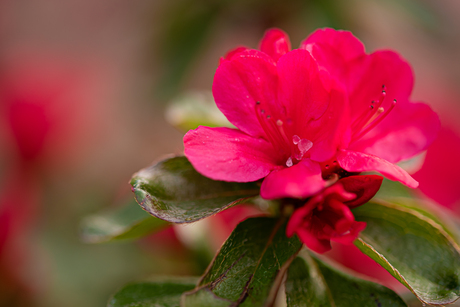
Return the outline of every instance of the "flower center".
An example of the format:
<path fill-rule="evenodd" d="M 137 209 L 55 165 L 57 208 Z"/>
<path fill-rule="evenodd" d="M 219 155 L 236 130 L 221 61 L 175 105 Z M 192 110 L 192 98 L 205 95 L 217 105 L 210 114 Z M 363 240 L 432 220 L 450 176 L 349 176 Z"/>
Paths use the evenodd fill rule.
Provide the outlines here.
<path fill-rule="evenodd" d="M 386 89 L 385 85 L 382 85 L 382 91 L 380 97 L 377 101 L 372 101 L 368 109 L 363 113 L 355 119 L 351 126 L 351 130 L 352 136 L 351 142 L 357 141 L 365 135 L 381 122 L 393 109 L 395 106 L 397 101 L 395 99 L 384 107 L 384 105 L 386 94 Z"/>
<path fill-rule="evenodd" d="M 266 136 L 271 143 L 278 151 L 281 157 L 282 161 L 286 161 L 285 164 L 287 167 L 291 167 L 303 158 L 308 151 L 314 144 L 309 140 L 300 138 L 298 135 L 291 134 L 292 126 L 292 119 L 282 120 L 278 114 L 277 119 L 276 119 L 271 115 L 267 114 L 267 111 L 261 107 L 261 102 L 257 100 L 255 108 L 257 117 L 261 126 L 265 132 Z M 277 115 L 275 111 L 273 115 Z"/>

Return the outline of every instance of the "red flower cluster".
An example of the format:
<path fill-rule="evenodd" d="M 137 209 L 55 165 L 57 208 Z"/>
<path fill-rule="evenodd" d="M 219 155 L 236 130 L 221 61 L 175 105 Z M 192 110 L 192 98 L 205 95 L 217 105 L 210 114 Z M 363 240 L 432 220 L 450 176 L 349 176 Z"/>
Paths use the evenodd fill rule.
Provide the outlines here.
<path fill-rule="evenodd" d="M 293 219 L 302 216 L 303 221 L 296 224 L 318 239 L 324 250 L 326 237 L 336 239 L 348 232 L 357 233 L 360 226 L 351 220 L 345 208 L 354 190 L 347 190 L 343 178 L 365 171 L 376 171 L 391 179 L 415 188 L 418 184 L 408 173 L 394 163 L 410 158 L 426 149 L 436 136 L 440 120 L 428 105 L 408 101 L 413 85 L 413 75 L 409 64 L 393 51 L 377 51 L 371 54 L 366 54 L 362 43 L 349 32 L 329 29 L 318 30 L 302 42 L 299 49 L 291 50 L 289 37 L 279 29 L 272 29 L 266 33 L 258 50 L 241 47 L 229 52 L 221 61 L 214 78 L 213 93 L 217 106 L 237 129 L 200 127 L 187 133 L 184 138 L 185 154 L 197 171 L 215 180 L 247 182 L 263 179 L 260 193 L 263 198 L 270 199 L 289 197 L 302 199 L 312 197 L 303 208 L 294 213 Z M 342 216 L 327 225 L 333 225 L 332 233 L 318 221 L 325 221 L 334 213 Z M 305 231 L 297 230 L 307 245 Z M 343 232 L 344 225 L 350 228 Z M 336 222 L 345 219 L 347 223 Z"/>
<path fill-rule="evenodd" d="M 355 221 L 354 217 L 350 209 L 362 205 L 371 199 L 380 188 L 383 178 L 375 175 L 369 175 L 367 176 L 352 176 L 344 178 L 310 198 L 302 207 L 296 210 L 289 221 L 286 232 L 288 236 L 292 236 L 295 232 L 303 242 L 311 249 L 319 253 L 323 253 L 331 249 L 330 240 L 345 244 L 351 244 L 365 227 L 367 223 Z"/>

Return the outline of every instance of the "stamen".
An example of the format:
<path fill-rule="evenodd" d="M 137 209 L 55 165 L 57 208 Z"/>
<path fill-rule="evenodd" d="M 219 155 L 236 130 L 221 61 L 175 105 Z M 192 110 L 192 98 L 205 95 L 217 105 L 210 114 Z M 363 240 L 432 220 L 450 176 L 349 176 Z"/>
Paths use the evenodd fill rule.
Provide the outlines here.
<path fill-rule="evenodd" d="M 270 124 L 271 120 L 270 122 L 271 115 L 265 116 L 262 115 L 265 114 L 265 110 L 261 109 L 260 108 L 260 101 L 256 102 L 255 109 L 258 120 L 263 129 L 267 135 L 268 138 L 272 140 L 276 145 L 277 143 L 277 148 L 279 148 L 279 150 L 284 151 L 284 146 L 280 146 L 285 142 L 280 138 L 278 131 L 277 133 L 277 129 Z"/>
<path fill-rule="evenodd" d="M 371 120 L 366 126 L 364 126 L 361 132 L 353 138 L 353 140 L 357 140 L 366 134 L 376 126 L 392 111 L 395 106 L 398 100 L 394 99 L 390 106 L 387 110 L 381 107 L 379 109 L 379 115 Z"/>
<path fill-rule="evenodd" d="M 289 140 L 285 132 L 283 127 L 283 123 L 282 121 L 278 119 L 276 122 L 276 124 L 280 133 L 282 137 L 286 143 L 286 144 L 290 144 Z"/>
<path fill-rule="evenodd" d="M 291 137 L 290 125 L 292 121 L 283 117 L 279 118 L 277 113 L 271 115 L 267 115 L 265 109 L 261 109 L 261 104 L 258 100 L 255 105 L 255 109 L 257 118 L 268 139 L 279 152 L 282 157 L 287 158 L 286 163 L 287 168 L 293 166 L 295 162 L 294 159 L 300 161 L 308 151 L 312 148 L 313 144 L 309 139 L 301 139 L 299 136 L 295 135 Z M 272 115 L 275 115 L 274 119 Z"/>
<path fill-rule="evenodd" d="M 366 134 L 371 130 L 378 124 L 389 114 L 396 104 L 396 100 L 393 101 L 388 108 L 382 107 L 386 97 L 386 86 L 382 84 L 382 89 L 380 97 L 377 101 L 372 101 L 369 107 L 369 109 L 355 119 L 351 126 L 352 138 L 352 142 L 357 140 Z"/>

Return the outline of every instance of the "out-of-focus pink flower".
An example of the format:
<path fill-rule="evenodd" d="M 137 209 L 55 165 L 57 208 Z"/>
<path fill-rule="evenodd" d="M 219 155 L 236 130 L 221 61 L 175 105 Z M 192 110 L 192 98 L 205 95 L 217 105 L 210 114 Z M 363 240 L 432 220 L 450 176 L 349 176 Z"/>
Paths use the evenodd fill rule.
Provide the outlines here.
<path fill-rule="evenodd" d="M 427 152 L 423 166 L 419 171 L 414 174 L 415 178 L 420 181 L 420 189 L 424 194 L 438 203 L 460 214 L 460 191 L 458 188 L 458 175 L 460 171 L 460 164 L 457 159 L 460 155 L 460 135 L 452 128 L 446 126 L 441 129 L 438 137 Z"/>
<path fill-rule="evenodd" d="M 31 234 L 34 230 L 37 212 L 41 204 L 41 194 L 43 190 L 42 175 L 50 175 L 57 170 L 64 170 L 75 165 L 83 155 L 84 150 L 88 148 L 88 140 L 95 138 L 100 126 L 100 107 L 92 103 L 98 100 L 94 95 L 100 92 L 93 87 L 105 86 L 99 82 L 100 74 L 98 66 L 68 58 L 59 53 L 48 51 L 43 53 L 32 48 L 15 48 L 1 54 L 0 63 L 0 144 L 2 148 L 0 162 L 4 164 L 6 171 L 2 174 L 0 190 L 0 301 L 9 300 L 11 296 L 25 298 L 29 292 L 36 291 L 47 282 L 42 277 L 40 285 L 34 283 L 37 273 L 34 269 L 41 266 L 33 256 L 31 240 Z"/>
<path fill-rule="evenodd" d="M 393 163 L 407 159 L 426 149 L 434 139 L 439 128 L 439 118 L 426 104 L 409 102 L 413 84 L 413 77 L 410 65 L 393 51 L 378 51 L 369 55 L 365 53 L 362 43 L 349 32 L 326 29 L 316 31 L 302 43 L 300 49 L 291 50 L 289 39 L 285 33 L 275 28 L 267 32 L 260 45 L 260 51 L 241 47 L 229 52 L 221 61 L 214 78 L 213 93 L 217 106 L 237 129 L 200 127 L 187 133 L 184 138 L 185 154 L 197 170 L 204 175 L 216 180 L 248 182 L 265 178 L 261 187 L 261 196 L 267 199 L 287 197 L 302 198 L 311 196 L 328 186 L 332 180 L 364 171 L 377 171 L 390 179 L 399 181 L 411 187 L 417 187 L 418 183 L 406 172 Z"/>
<path fill-rule="evenodd" d="M 399 292 L 405 292 L 408 290 L 387 271 L 368 256 L 361 252 L 355 245 L 343 244 L 336 242 L 332 242 L 332 249 L 324 255 L 338 262 L 342 265 L 362 275 L 366 276 L 372 280 L 392 289 Z"/>
<path fill-rule="evenodd" d="M 235 228 L 240 222 L 250 217 L 259 216 L 264 214 L 264 212 L 254 206 L 246 205 L 242 204 L 228 209 L 221 212 L 207 219 L 209 223 L 212 230 L 211 237 L 211 243 L 214 249 L 219 249 Z"/>
<path fill-rule="evenodd" d="M 27 239 L 30 229 L 32 220 L 34 220 L 38 205 L 39 193 L 38 185 L 32 174 L 25 169 L 21 169 L 7 174 L 8 181 L 5 182 L 0 190 L 0 301 L 5 302 L 27 301 L 33 289 L 26 278 L 33 268 L 30 262 L 32 256 L 31 249 L 28 245 Z"/>
<path fill-rule="evenodd" d="M 88 59 L 76 60 L 50 50 L 32 52 L 18 47 L 6 54 L 0 61 L 0 140 L 4 149 L 1 156 L 17 164 L 29 164 L 33 164 L 49 174 L 56 170 L 68 169 L 76 164 L 86 157 L 86 153 L 92 144 L 96 144 L 105 128 L 105 118 L 101 122 L 101 115 L 104 114 L 107 86 L 102 78 L 104 73 L 103 64 L 95 65 Z M 111 116 L 110 112 L 106 112 L 108 120 Z"/>
<path fill-rule="evenodd" d="M 375 175 L 369 175 L 367 176 L 352 176 L 344 178 L 312 197 L 300 208 L 295 211 L 289 221 L 286 232 L 288 236 L 297 234 L 303 243 L 312 250 L 319 253 L 323 253 L 331 249 L 331 240 L 345 244 L 352 244 L 359 234 L 365 227 L 367 223 L 355 221 L 354 217 L 350 209 L 357 207 L 365 203 L 373 197 L 380 188 L 383 178 Z"/>

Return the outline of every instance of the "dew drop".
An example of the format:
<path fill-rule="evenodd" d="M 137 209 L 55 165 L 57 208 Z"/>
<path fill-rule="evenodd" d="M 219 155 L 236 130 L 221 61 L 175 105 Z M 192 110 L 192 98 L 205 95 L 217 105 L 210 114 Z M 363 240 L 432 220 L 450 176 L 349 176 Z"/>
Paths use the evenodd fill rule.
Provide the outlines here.
<path fill-rule="evenodd" d="M 313 145 L 313 143 L 309 140 L 305 139 L 301 139 L 298 144 L 298 147 L 303 156 Z"/>
<path fill-rule="evenodd" d="M 289 167 L 293 166 L 293 162 L 291 157 L 289 157 L 286 162 L 286 166 Z"/>
<path fill-rule="evenodd" d="M 301 140 L 299 136 L 295 135 L 293 137 L 293 142 L 296 146 L 300 141 Z"/>

